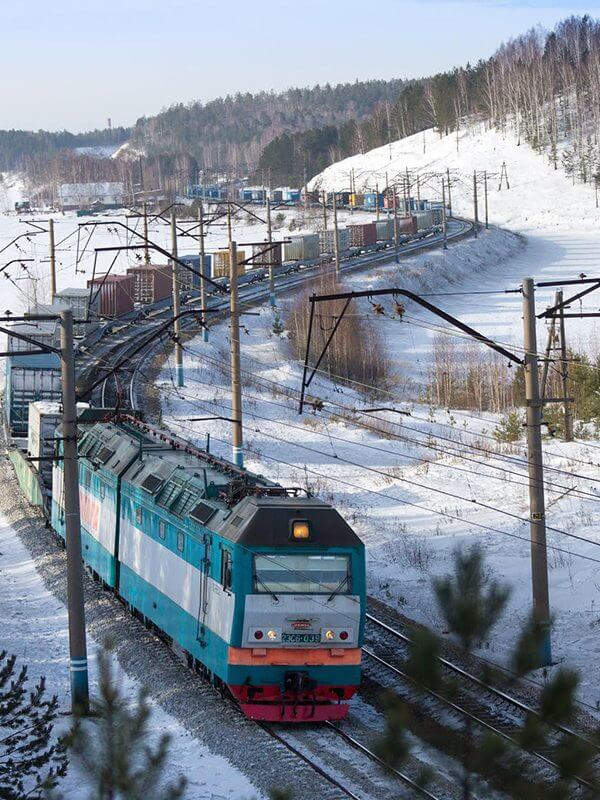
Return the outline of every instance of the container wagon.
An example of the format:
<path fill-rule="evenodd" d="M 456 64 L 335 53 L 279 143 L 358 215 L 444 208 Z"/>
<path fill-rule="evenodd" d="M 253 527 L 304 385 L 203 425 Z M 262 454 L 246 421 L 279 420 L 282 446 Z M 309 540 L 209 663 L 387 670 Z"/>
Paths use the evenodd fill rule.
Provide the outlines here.
<path fill-rule="evenodd" d="M 4 410 L 6 423 L 11 436 L 27 436 L 30 403 L 41 400 L 61 401 L 61 373 L 59 356 L 54 353 L 30 355 L 16 353 L 6 359 L 6 367 L 4 401 Z"/>
<path fill-rule="evenodd" d="M 290 237 L 290 241 L 284 242 L 284 257 L 285 261 L 292 261 L 317 259 L 320 255 L 319 234 L 304 234 Z"/>
<path fill-rule="evenodd" d="M 168 265 L 145 264 L 137 266 L 127 269 L 127 274 L 133 276 L 134 280 L 134 287 L 133 292 L 134 302 L 144 304 L 150 304 L 155 303 L 166 298 L 172 294 L 172 267 Z"/>
<path fill-rule="evenodd" d="M 433 214 L 430 210 L 425 211 L 419 211 L 415 212 L 414 217 L 416 218 L 417 230 L 420 231 L 431 227 L 434 225 Z"/>
<path fill-rule="evenodd" d="M 334 253 L 335 249 L 334 229 L 328 229 L 319 232 L 320 251 L 323 253 Z M 338 228 L 338 246 L 340 251 L 346 251 L 349 247 L 349 234 L 347 228 Z"/>
<path fill-rule="evenodd" d="M 253 719 L 299 723 L 343 718 L 359 683 L 366 599 L 364 545 L 334 507 L 325 502 L 278 485 L 236 467 L 163 432 L 129 419 L 91 426 L 80 439 L 78 452 L 82 555 L 88 569 L 121 597 L 133 614 L 145 620 L 183 652 L 189 664 L 236 700 L 244 714 Z M 65 535 L 63 467 L 60 459 L 53 469 L 52 526 L 62 539 Z"/>
<path fill-rule="evenodd" d="M 103 277 L 99 277 L 88 281 L 88 289 L 93 286 L 92 298 L 99 297 L 99 312 L 101 316 L 113 318 L 118 317 L 133 311 L 134 305 L 134 277 L 130 275 L 108 275 Z"/>
<path fill-rule="evenodd" d="M 188 265 L 192 269 L 187 269 L 180 264 L 176 264 L 178 285 L 182 291 L 188 291 L 200 289 L 200 277 L 199 273 L 200 255 L 184 254 L 178 256 L 178 260 Z M 212 254 L 204 254 L 204 269 L 202 273 L 208 278 L 212 278 Z M 169 266 L 171 267 L 173 262 L 169 260 Z"/>
<path fill-rule="evenodd" d="M 213 252 L 212 257 L 212 278 L 230 277 L 230 254 L 228 249 Z M 244 250 L 237 250 L 238 270 L 238 275 L 244 274 L 245 268 L 245 264 L 241 263 L 246 260 L 246 254 Z"/>
<path fill-rule="evenodd" d="M 377 241 L 390 241 L 394 236 L 394 223 L 393 219 L 383 219 L 375 222 L 376 236 Z"/>
<path fill-rule="evenodd" d="M 367 209 L 383 208 L 383 194 L 381 193 L 369 192 L 364 194 L 364 207 Z"/>
<path fill-rule="evenodd" d="M 100 302 L 98 297 L 91 300 L 89 289 L 73 287 L 69 287 L 57 292 L 53 298 L 53 303 L 71 308 L 73 315 L 74 325 L 73 325 L 75 337 L 82 337 L 90 333 L 96 327 L 98 322 Z M 78 320 L 90 320 L 87 322 L 78 322 Z"/>
<path fill-rule="evenodd" d="M 281 265 L 283 258 L 283 248 L 281 242 L 273 242 L 270 250 L 264 252 L 268 246 L 268 242 L 264 242 L 263 244 L 253 245 L 252 254 L 252 262 L 247 266 L 253 268 L 268 268 L 270 265 L 277 266 Z"/>
<path fill-rule="evenodd" d="M 377 234 L 375 225 L 375 221 L 370 223 L 363 223 L 351 225 L 348 226 L 349 238 L 350 247 L 363 247 L 375 244 L 377 240 Z"/>

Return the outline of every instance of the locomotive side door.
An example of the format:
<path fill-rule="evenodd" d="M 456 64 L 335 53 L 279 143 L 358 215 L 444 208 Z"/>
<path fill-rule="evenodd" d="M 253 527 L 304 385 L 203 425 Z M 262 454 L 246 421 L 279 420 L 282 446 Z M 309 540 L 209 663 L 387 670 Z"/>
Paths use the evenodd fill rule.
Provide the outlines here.
<path fill-rule="evenodd" d="M 210 534 L 204 534 L 204 553 L 200 563 L 200 582 L 199 603 L 197 633 L 197 639 L 203 647 L 206 646 L 206 620 L 208 612 L 209 594 L 209 578 L 211 559 L 211 548 L 212 540 Z"/>

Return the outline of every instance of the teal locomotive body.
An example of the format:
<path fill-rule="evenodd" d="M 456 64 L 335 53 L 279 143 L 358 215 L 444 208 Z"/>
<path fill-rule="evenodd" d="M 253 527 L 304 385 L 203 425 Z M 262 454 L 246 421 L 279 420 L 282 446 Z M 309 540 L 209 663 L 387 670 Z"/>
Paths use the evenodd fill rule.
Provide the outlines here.
<path fill-rule="evenodd" d="M 79 446 L 79 480 L 83 560 L 90 571 L 126 601 L 132 611 L 184 653 L 189 664 L 229 691 L 246 714 L 254 719 L 298 722 L 338 719 L 346 715 L 349 701 L 359 684 L 365 605 L 365 556 L 363 543 L 331 505 L 269 482 L 171 436 L 130 418 L 124 421 L 94 424 L 82 434 Z M 53 470 L 52 526 L 64 539 L 63 465 L 58 459 Z"/>

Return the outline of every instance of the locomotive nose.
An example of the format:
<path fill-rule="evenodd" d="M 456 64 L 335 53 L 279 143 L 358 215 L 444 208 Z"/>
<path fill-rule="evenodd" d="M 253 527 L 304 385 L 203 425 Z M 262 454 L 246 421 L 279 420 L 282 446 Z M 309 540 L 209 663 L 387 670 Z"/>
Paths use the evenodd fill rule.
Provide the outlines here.
<path fill-rule="evenodd" d="M 310 678 L 308 671 L 287 671 L 284 676 L 284 688 L 286 692 L 291 692 L 296 693 L 312 691 L 316 686 L 316 681 Z"/>

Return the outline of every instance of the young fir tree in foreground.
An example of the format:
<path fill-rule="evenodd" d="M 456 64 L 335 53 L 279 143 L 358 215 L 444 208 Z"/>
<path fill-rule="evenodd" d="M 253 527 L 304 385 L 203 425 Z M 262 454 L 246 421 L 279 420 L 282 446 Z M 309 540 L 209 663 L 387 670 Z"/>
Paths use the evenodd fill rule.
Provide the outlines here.
<path fill-rule="evenodd" d="M 166 783 L 163 777 L 169 751 L 169 735 L 162 735 L 155 746 L 149 740 L 149 723 L 151 712 L 145 691 L 140 689 L 136 702 L 131 703 L 124 695 L 113 669 L 110 656 L 111 648 L 107 644 L 99 656 L 99 699 L 92 702 L 90 718 L 78 718 L 66 741 L 72 760 L 81 770 L 90 786 L 89 800 L 177 800 L 183 796 L 186 784 L 183 776 L 175 783 Z"/>
<path fill-rule="evenodd" d="M 47 698 L 45 680 L 43 676 L 30 693 L 27 687 L 28 679 L 27 666 L 23 665 L 17 673 L 16 668 L 16 656 L 7 656 L 6 651 L 1 651 L 0 657 L 0 800 L 38 800 L 57 785 L 58 780 L 66 773 L 67 761 L 64 748 L 53 735 L 53 727 L 58 711 L 58 702 L 56 697 Z"/>
<path fill-rule="evenodd" d="M 569 800 L 575 796 L 589 800 L 600 797 L 600 780 L 594 766 L 600 741 L 599 733 L 589 739 L 589 743 L 557 731 L 555 726 L 572 727 L 576 714 L 576 693 L 579 676 L 572 670 L 559 667 L 542 689 L 536 714 L 529 714 L 511 742 L 481 727 L 472 719 L 463 716 L 460 784 L 463 800 L 471 800 L 474 789 L 482 784 L 484 776 L 509 796 L 523 800 Z M 507 587 L 487 576 L 482 553 L 478 548 L 455 554 L 453 574 L 434 581 L 434 592 L 440 612 L 450 632 L 468 658 L 476 646 L 484 643 L 505 609 L 508 596 Z M 441 640 L 432 631 L 422 630 L 415 634 L 405 669 L 425 695 L 430 689 L 460 705 L 460 686 L 444 673 L 437 657 L 441 651 Z M 531 620 L 521 632 L 512 657 L 510 673 L 490 667 L 483 679 L 500 688 L 508 688 L 536 667 L 543 631 Z M 408 756 L 407 713 L 403 700 L 393 693 L 386 696 L 386 732 L 376 745 L 379 754 L 390 767 L 398 767 Z M 536 759 L 526 754 L 540 752 L 559 766 L 558 774 L 551 769 L 543 772 L 535 766 Z M 425 786 L 432 776 L 430 771 L 420 778 Z"/>

